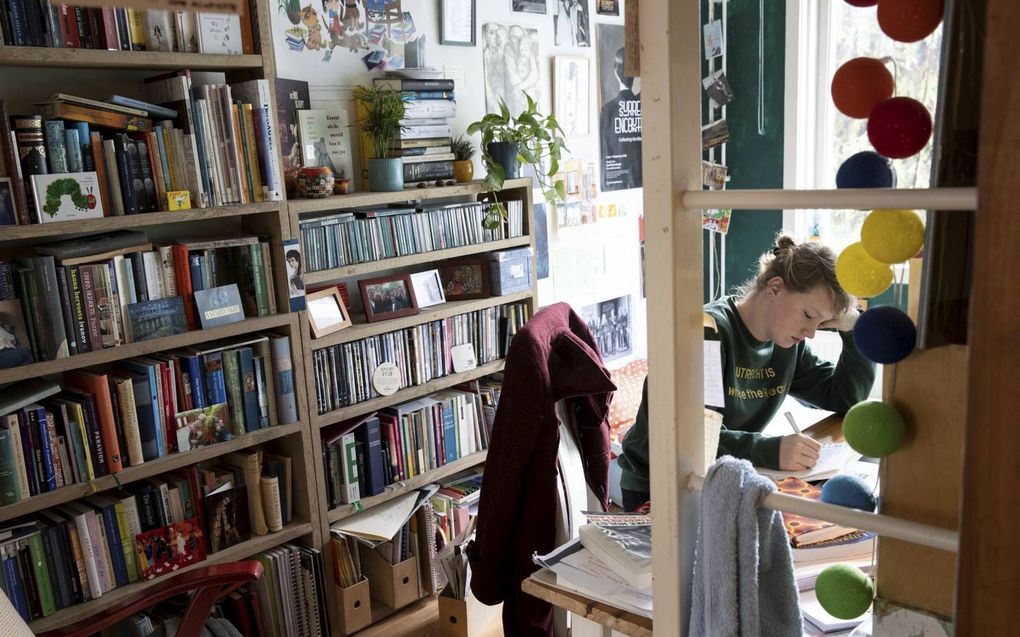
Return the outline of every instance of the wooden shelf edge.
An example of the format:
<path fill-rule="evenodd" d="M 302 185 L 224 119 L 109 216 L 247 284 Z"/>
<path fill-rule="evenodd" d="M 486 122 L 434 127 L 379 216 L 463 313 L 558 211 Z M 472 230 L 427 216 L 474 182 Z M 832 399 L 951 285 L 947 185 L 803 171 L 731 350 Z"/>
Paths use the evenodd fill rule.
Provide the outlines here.
<path fill-rule="evenodd" d="M 43 376 L 86 367 L 108 363 L 161 351 L 178 348 L 288 325 L 291 320 L 289 313 L 247 319 L 239 322 L 204 330 L 200 329 L 176 335 L 144 341 L 77 355 L 0 370 L 0 386 L 23 378 Z"/>
<path fill-rule="evenodd" d="M 310 348 L 314 350 L 362 339 L 420 325 L 466 313 L 530 299 L 534 294 L 530 288 L 525 291 L 499 296 L 463 301 L 454 301 L 427 308 L 420 313 L 415 315 L 373 323 L 357 323 L 350 327 L 310 342 Z"/>
<path fill-rule="evenodd" d="M 384 503 L 409 492 L 418 489 L 427 484 L 435 482 L 482 463 L 486 459 L 487 451 L 483 450 L 459 459 L 455 461 L 394 485 L 381 494 L 364 498 L 359 503 L 361 508 L 357 510 L 353 504 L 343 505 L 328 512 L 328 520 L 331 524 L 348 517 L 362 510 Z"/>
<path fill-rule="evenodd" d="M 275 426 L 249 433 L 231 440 L 145 462 L 139 465 L 127 468 L 115 475 L 107 475 L 88 482 L 69 485 L 0 508 L 0 521 L 5 521 L 75 500 L 79 498 L 171 471 L 178 468 L 219 457 L 224 454 L 252 447 L 280 438 L 300 433 L 304 425 L 300 422 Z"/>
<path fill-rule="evenodd" d="M 499 359 L 466 372 L 450 374 L 433 380 L 427 383 L 406 388 L 388 396 L 382 396 L 323 414 L 318 416 L 315 421 L 320 428 L 328 425 L 346 420 L 355 416 L 419 398 L 464 382 L 476 379 L 502 371 L 505 363 L 504 359 Z"/>
<path fill-rule="evenodd" d="M 290 210 L 297 215 L 346 209 L 369 205 L 382 205 L 407 201 L 416 201 L 468 195 L 477 195 L 488 191 L 484 180 L 476 180 L 471 182 L 449 186 L 413 189 L 391 192 L 360 192 L 317 199 L 298 199 L 289 201 Z M 504 181 L 504 190 L 531 186 L 532 182 L 529 177 Z"/>
<path fill-rule="evenodd" d="M 428 263 L 488 252 L 513 248 L 530 246 L 530 236 L 525 236 L 446 249 L 420 253 L 356 264 L 325 270 L 310 272 L 303 277 L 306 285 L 312 285 L 336 281 L 343 278 L 357 276 L 370 273 Z"/>
<path fill-rule="evenodd" d="M 186 53 L 173 53 L 149 51 L 123 51 L 13 46 L 0 46 L 0 66 L 44 67 L 51 68 L 140 69 L 178 69 L 205 70 L 257 69 L 263 66 L 263 55 L 241 55 Z"/>
<path fill-rule="evenodd" d="M 166 225 L 200 220 L 224 218 L 267 213 L 279 211 L 281 202 L 263 202 L 252 204 L 190 209 L 181 211 L 167 211 L 52 223 L 5 227 L 0 235 L 0 243 L 20 240 L 66 236 L 158 225 Z"/>
<path fill-rule="evenodd" d="M 105 609 L 121 604 L 137 592 L 160 585 L 167 577 L 163 576 L 150 580 L 136 582 L 113 590 L 96 599 L 60 610 L 52 615 L 36 621 L 28 625 L 35 634 L 75 623 Z M 312 533 L 312 523 L 305 521 L 293 521 L 278 532 L 254 537 L 246 541 L 208 556 L 204 561 L 185 567 L 175 572 L 175 575 L 193 570 L 200 567 L 236 561 Z"/>

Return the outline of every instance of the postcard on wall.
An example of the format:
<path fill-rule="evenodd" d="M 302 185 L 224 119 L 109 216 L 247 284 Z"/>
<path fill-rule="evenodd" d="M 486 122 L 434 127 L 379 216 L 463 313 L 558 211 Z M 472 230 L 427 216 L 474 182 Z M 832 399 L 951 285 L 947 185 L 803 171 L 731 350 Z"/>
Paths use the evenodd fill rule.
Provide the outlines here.
<path fill-rule="evenodd" d="M 555 0 L 553 17 L 554 35 L 554 42 L 555 46 L 580 47 L 591 47 L 590 25 L 587 0 Z"/>
<path fill-rule="evenodd" d="M 484 48 L 483 53 L 486 113 L 500 113 L 500 101 L 505 102 L 512 116 L 518 116 L 527 106 L 527 95 L 541 104 L 541 70 L 538 29 L 518 24 L 487 23 L 482 28 Z"/>
<path fill-rule="evenodd" d="M 296 239 L 288 239 L 283 242 L 282 247 L 284 254 L 288 283 L 288 289 L 291 311 L 298 311 L 306 309 L 305 290 L 303 279 L 303 260 L 300 241 Z"/>
<path fill-rule="evenodd" d="M 96 171 L 71 173 L 31 175 L 32 188 L 38 223 L 68 221 L 104 217 L 104 207 Z"/>
<path fill-rule="evenodd" d="M 567 138 L 590 135 L 591 105 L 591 86 L 590 63 L 589 58 L 578 56 L 555 56 L 554 61 L 554 113 Z"/>
<path fill-rule="evenodd" d="M 723 54 L 723 45 L 722 24 L 721 20 L 716 20 L 703 26 L 704 46 L 704 54 L 706 60 L 710 60 L 715 57 Z"/>
<path fill-rule="evenodd" d="M 728 142 L 730 137 L 727 123 L 725 119 L 721 119 L 702 127 L 702 137 L 703 149 L 709 149 L 724 143 Z"/>
<path fill-rule="evenodd" d="M 709 230 L 722 234 L 727 234 L 732 212 L 730 209 L 711 209 L 709 210 L 703 210 L 703 228 Z"/>
<path fill-rule="evenodd" d="M 702 79 L 702 83 L 707 94 L 715 108 L 720 108 L 729 104 L 733 101 L 733 92 L 725 74 L 721 69 L 708 77 Z"/>
<path fill-rule="evenodd" d="M 336 179 L 353 179 L 353 163 L 347 113 L 339 110 L 313 110 L 298 111 L 298 127 L 303 167 L 329 167 Z"/>
<path fill-rule="evenodd" d="M 597 14 L 611 16 L 619 16 L 619 0 L 595 0 Z"/>
<path fill-rule="evenodd" d="M 728 168 L 724 165 L 706 161 L 702 161 L 702 173 L 703 185 L 708 186 L 713 189 L 723 189 L 727 178 Z"/>

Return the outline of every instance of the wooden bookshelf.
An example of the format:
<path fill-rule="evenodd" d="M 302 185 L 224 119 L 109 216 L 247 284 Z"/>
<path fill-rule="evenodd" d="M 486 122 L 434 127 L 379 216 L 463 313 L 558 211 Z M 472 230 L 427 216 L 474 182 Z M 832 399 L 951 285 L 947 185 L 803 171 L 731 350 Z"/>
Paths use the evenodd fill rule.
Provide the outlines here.
<path fill-rule="evenodd" d="M 69 502 L 87 496 L 215 458 L 224 454 L 260 445 L 264 443 L 301 432 L 304 424 L 299 422 L 271 427 L 246 434 L 231 440 L 171 455 L 126 468 L 118 474 L 104 476 L 88 482 L 68 485 L 53 491 L 40 494 L 0 508 L 0 520 L 7 520 Z"/>
<path fill-rule="evenodd" d="M 463 257 L 488 252 L 530 246 L 530 238 L 526 236 L 514 238 L 416 254 L 350 265 L 337 268 L 316 271 L 306 274 L 303 278 L 306 285 L 314 285 L 331 282 L 343 278 L 363 275 L 384 270 L 403 268 L 444 260 Z"/>
<path fill-rule="evenodd" d="M 415 315 L 371 323 L 367 323 L 364 316 L 351 317 L 359 320 L 354 325 L 311 342 L 311 349 L 315 350 L 330 346 L 362 339 L 411 327 L 479 310 L 527 300 L 533 297 L 531 289 L 511 294 L 480 299 L 448 302 L 427 308 Z"/>
<path fill-rule="evenodd" d="M 176 70 L 185 69 L 214 71 L 218 70 L 259 69 L 263 66 L 263 57 L 259 55 L 235 55 L 144 51 L 121 51 L 86 49 L 14 46 L 0 46 L 0 66 L 15 67 L 39 67 L 57 69 L 97 69 L 120 70 L 134 69 L 145 70 Z"/>
<path fill-rule="evenodd" d="M 291 319 L 289 314 L 278 314 L 263 317 L 253 318 L 227 325 L 203 330 L 195 330 L 171 336 L 143 341 L 47 361 L 40 362 L 9 369 L 0 370 L 0 385 L 29 377 L 35 377 L 61 373 L 65 371 L 109 363 L 156 352 L 184 347 L 284 326 L 289 324 Z M 300 344 L 292 341 L 292 352 Z"/>
<path fill-rule="evenodd" d="M 467 372 L 449 374 L 420 385 L 413 386 L 400 390 L 389 396 L 382 396 L 323 414 L 317 417 L 317 424 L 320 428 L 334 423 L 343 421 L 358 415 L 420 398 L 465 382 L 478 379 L 488 375 L 501 372 L 505 362 L 501 359 L 477 367 Z"/>
<path fill-rule="evenodd" d="M 35 634 L 69 625 L 87 618 L 103 610 L 120 605 L 137 593 L 159 586 L 164 579 L 158 577 L 151 580 L 135 582 L 123 587 L 119 587 L 93 600 L 63 609 L 49 616 L 31 623 L 30 627 Z M 310 533 L 314 524 L 305 520 L 293 520 L 280 531 L 260 536 L 252 536 L 249 540 L 210 555 L 204 561 L 181 568 L 174 574 L 187 572 L 201 567 L 232 562 L 244 559 L 287 542 L 293 541 Z"/>
<path fill-rule="evenodd" d="M 486 457 L 486 451 L 480 451 L 412 478 L 389 486 L 383 494 L 362 498 L 357 505 L 353 504 L 348 504 L 332 509 L 328 513 L 328 520 L 330 524 L 355 514 L 362 510 L 384 503 L 409 492 L 446 478 L 464 470 L 469 469 L 483 463 Z"/>
<path fill-rule="evenodd" d="M 11 241 L 31 239 L 59 238 L 64 236 L 174 224 L 213 219 L 225 219 L 248 215 L 279 212 L 281 202 L 262 202 L 243 205 L 237 205 L 178 211 L 165 211 L 62 222 L 16 226 L 5 226 L 0 234 L 0 243 Z"/>
<path fill-rule="evenodd" d="M 478 180 L 471 182 L 449 186 L 409 189 L 392 192 L 362 192 L 323 198 L 291 200 L 289 204 L 292 214 L 299 215 L 317 212 L 335 211 L 365 206 L 383 206 L 396 203 L 478 195 L 489 191 L 484 181 Z M 504 189 L 531 187 L 530 177 L 504 181 Z"/>

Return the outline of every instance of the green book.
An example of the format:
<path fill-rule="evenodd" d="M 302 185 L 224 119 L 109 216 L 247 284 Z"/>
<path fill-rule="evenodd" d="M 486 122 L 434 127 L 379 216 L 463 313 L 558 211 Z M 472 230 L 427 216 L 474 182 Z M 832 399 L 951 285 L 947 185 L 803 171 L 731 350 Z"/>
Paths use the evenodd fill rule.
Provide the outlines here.
<path fill-rule="evenodd" d="M 237 351 L 223 351 L 222 357 L 224 376 L 227 394 L 227 400 L 232 426 L 232 433 L 237 437 L 247 432 L 244 424 L 243 393 Z"/>
<path fill-rule="evenodd" d="M 20 501 L 20 491 L 15 460 L 15 453 L 21 453 L 20 449 L 16 451 L 13 445 L 11 431 L 6 427 L 0 427 L 0 505 L 8 505 Z"/>
<path fill-rule="evenodd" d="M 39 593 L 41 610 L 44 617 L 52 614 L 56 610 L 51 580 L 41 533 L 36 532 L 28 537 L 30 555 L 34 572 L 36 585 Z"/>

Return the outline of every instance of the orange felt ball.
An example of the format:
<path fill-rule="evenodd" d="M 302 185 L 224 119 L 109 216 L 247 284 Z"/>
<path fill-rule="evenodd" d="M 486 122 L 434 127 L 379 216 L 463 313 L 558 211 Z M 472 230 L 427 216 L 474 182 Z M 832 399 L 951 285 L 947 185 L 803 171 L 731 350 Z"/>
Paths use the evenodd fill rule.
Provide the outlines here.
<path fill-rule="evenodd" d="M 893 40 L 906 43 L 916 42 L 930 35 L 937 27 L 942 20 L 943 12 L 943 0 L 878 0 L 877 19 L 881 30 Z"/>
<path fill-rule="evenodd" d="M 839 67 L 832 79 L 831 92 L 834 104 L 842 113 L 850 117 L 862 119 L 868 117 L 875 105 L 892 97 L 895 87 L 892 75 L 882 62 L 873 58 L 859 57 L 850 60 Z"/>

